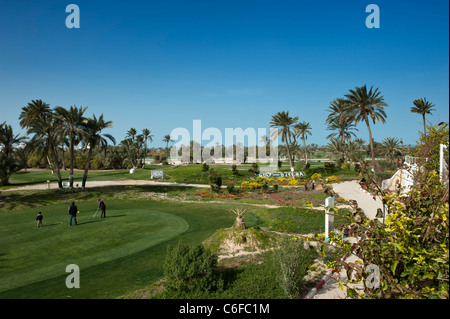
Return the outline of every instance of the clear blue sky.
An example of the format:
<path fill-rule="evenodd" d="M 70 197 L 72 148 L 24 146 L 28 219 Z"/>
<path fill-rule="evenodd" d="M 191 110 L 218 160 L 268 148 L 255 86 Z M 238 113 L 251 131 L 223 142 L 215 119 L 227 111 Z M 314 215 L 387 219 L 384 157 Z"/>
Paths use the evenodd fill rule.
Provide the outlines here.
<path fill-rule="evenodd" d="M 231 128 L 268 127 L 272 114 L 285 110 L 311 124 L 313 135 L 308 138 L 308 143 L 326 144 L 328 132 L 324 124 L 330 100 L 343 96 L 351 89 L 365 84 L 379 88 L 388 104 L 386 124 L 373 125 L 373 135 L 376 141 L 395 136 L 403 139 L 405 144 L 415 144 L 422 126 L 422 117 L 409 111 L 413 100 L 424 97 L 436 104 L 436 111 L 428 119 L 435 123 L 449 120 L 449 4 L 447 0 L 397 1 L 353 1 L 251 0 L 115 1 L 83 0 L 57 1 L 0 1 L 0 122 L 6 121 L 19 133 L 18 117 L 22 107 L 34 99 L 41 99 L 53 106 L 88 106 L 86 116 L 102 114 L 114 123 L 114 128 L 106 131 L 121 141 L 130 127 L 138 129 L 149 128 L 155 136 L 153 146 L 165 146 L 160 140 L 175 127 L 185 127 L 192 131 L 192 120 L 201 119 L 203 127 Z M 65 8 L 72 2 L 80 7 L 80 29 L 68 29 L 65 24 L 66 16 Z M 368 29 L 365 24 L 366 16 L 365 8 L 372 2 L 380 7 L 380 29 Z M 368 141 L 367 128 L 359 124 L 359 136 Z"/>

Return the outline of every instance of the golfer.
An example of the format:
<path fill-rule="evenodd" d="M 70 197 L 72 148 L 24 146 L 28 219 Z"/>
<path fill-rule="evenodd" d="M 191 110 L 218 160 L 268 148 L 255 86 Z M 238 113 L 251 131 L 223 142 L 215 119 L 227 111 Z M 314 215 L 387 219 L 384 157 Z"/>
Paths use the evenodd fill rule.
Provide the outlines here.
<path fill-rule="evenodd" d="M 38 228 L 43 226 L 42 219 L 43 221 L 43 216 L 41 212 L 39 212 L 35 220 L 37 224 L 37 226 Z"/>
<path fill-rule="evenodd" d="M 71 203 L 73 204 L 69 207 L 68 212 L 70 216 L 69 226 L 72 226 L 72 219 L 74 219 L 74 225 L 77 225 L 77 222 L 76 215 L 78 211 L 78 209 L 74 202 Z"/>
<path fill-rule="evenodd" d="M 106 206 L 104 202 L 100 199 L 98 199 L 97 202 L 99 203 L 98 208 L 99 209 L 101 210 L 101 217 L 99 218 L 106 218 Z"/>

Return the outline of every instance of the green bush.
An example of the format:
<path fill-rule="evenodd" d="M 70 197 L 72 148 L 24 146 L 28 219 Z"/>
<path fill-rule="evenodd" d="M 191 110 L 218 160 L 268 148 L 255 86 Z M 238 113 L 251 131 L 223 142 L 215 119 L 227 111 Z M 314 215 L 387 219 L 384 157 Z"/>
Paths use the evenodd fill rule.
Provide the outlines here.
<path fill-rule="evenodd" d="M 190 296 L 190 294 L 220 291 L 223 289 L 223 280 L 220 275 L 214 270 L 217 263 L 217 256 L 212 254 L 210 251 L 205 249 L 201 244 L 190 247 L 179 241 L 177 245 L 168 247 L 167 254 L 164 265 L 164 269 L 165 283 L 164 281 L 165 292 L 173 298 Z"/>

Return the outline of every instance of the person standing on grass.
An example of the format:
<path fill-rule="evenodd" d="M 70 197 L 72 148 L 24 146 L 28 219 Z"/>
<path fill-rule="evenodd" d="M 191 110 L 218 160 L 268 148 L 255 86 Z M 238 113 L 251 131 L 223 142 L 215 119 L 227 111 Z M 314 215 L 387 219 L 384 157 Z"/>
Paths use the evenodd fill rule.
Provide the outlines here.
<path fill-rule="evenodd" d="M 76 227 L 77 223 L 76 215 L 78 211 L 78 209 L 74 202 L 71 203 L 73 204 L 69 207 L 68 212 L 70 216 L 69 226 L 72 226 L 72 219 L 74 219 L 74 224 Z"/>
<path fill-rule="evenodd" d="M 101 211 L 101 217 L 99 218 L 106 218 L 106 206 L 104 202 L 100 199 L 97 200 L 97 201 L 99 204 L 98 209 L 102 210 Z"/>
<path fill-rule="evenodd" d="M 37 226 L 38 228 L 43 226 L 42 219 L 43 221 L 43 216 L 41 212 L 39 212 L 35 220 L 37 224 Z"/>

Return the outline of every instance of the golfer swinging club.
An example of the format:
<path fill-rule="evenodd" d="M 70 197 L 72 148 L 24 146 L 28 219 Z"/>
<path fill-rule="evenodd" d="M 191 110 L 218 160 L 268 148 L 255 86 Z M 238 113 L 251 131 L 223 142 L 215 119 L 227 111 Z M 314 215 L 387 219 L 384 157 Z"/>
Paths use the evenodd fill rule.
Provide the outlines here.
<path fill-rule="evenodd" d="M 98 208 L 99 209 L 101 210 L 101 217 L 99 218 L 106 218 L 106 206 L 104 202 L 100 199 L 98 199 L 97 202 L 99 203 Z"/>

